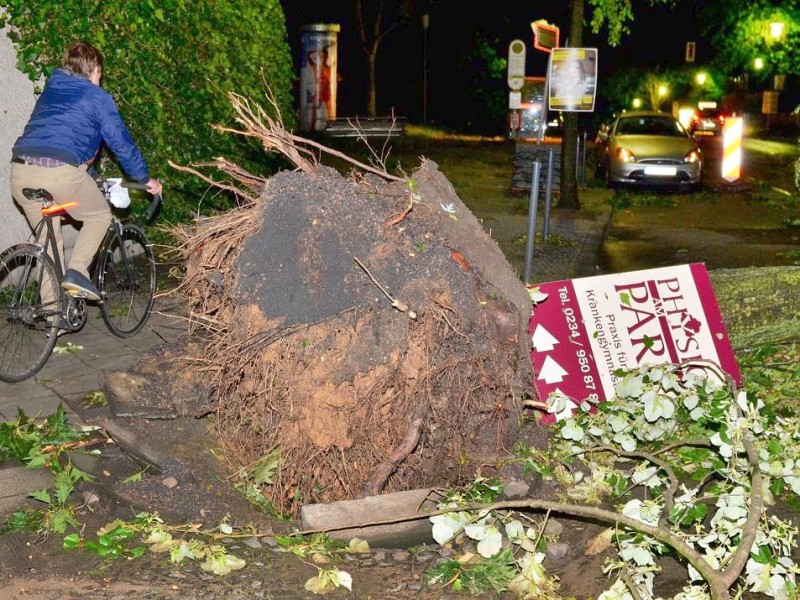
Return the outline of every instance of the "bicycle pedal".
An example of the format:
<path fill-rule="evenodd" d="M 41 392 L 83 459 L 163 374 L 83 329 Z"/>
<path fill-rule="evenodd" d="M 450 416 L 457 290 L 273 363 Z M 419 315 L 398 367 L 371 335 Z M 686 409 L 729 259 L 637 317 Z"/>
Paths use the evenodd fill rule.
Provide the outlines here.
<path fill-rule="evenodd" d="M 101 301 L 101 298 L 84 290 L 71 287 L 62 286 L 66 293 L 73 298 L 92 301 Z"/>

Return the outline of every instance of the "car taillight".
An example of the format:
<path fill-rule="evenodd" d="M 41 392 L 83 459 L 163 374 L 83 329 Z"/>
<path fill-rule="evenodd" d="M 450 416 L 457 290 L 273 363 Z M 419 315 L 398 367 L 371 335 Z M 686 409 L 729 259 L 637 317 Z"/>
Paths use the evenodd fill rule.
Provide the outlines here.
<path fill-rule="evenodd" d="M 635 155 L 631 151 L 626 148 L 617 148 L 617 154 L 618 158 L 623 162 L 635 162 Z"/>
<path fill-rule="evenodd" d="M 687 153 L 687 154 L 684 158 L 684 163 L 697 163 L 700 159 L 700 150 L 694 149 Z"/>
<path fill-rule="evenodd" d="M 724 124 L 726 119 L 725 115 L 719 115 L 718 119 L 721 124 Z"/>

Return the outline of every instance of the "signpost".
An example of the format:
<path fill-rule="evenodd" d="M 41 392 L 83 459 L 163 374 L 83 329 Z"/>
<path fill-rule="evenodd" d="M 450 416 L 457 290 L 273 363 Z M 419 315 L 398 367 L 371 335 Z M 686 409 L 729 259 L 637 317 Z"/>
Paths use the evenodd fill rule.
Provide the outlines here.
<path fill-rule="evenodd" d="M 508 52 L 508 59 L 507 80 L 510 91 L 509 96 L 509 127 L 512 137 L 516 138 L 518 132 L 521 124 L 521 90 L 525 82 L 526 54 L 526 45 L 522 40 L 517 39 L 510 41 Z"/>
<path fill-rule="evenodd" d="M 536 379 L 535 384 L 539 399 L 544 402 L 550 394 L 561 394 L 571 399 L 574 408 L 588 398 L 603 402 L 613 398 L 618 369 L 628 370 L 644 364 L 682 363 L 692 360 L 713 361 L 737 383 L 741 385 L 741 377 L 705 266 L 700 263 L 539 284 L 539 291 L 548 297 L 534 307 L 528 328 L 532 345 L 531 360 Z M 550 422 L 568 416 L 547 414 L 541 420 Z"/>
<path fill-rule="evenodd" d="M 526 55 L 526 48 L 525 44 L 522 40 L 516 39 L 510 42 L 508 52 L 508 60 L 507 79 L 509 88 L 513 91 L 519 91 L 523 86 L 525 79 Z"/>

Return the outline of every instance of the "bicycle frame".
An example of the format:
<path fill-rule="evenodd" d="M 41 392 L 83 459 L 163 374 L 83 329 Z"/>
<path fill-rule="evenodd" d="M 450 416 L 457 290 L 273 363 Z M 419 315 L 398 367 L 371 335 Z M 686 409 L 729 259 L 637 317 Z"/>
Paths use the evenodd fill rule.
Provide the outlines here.
<path fill-rule="evenodd" d="M 105 237 L 100 246 L 100 251 L 108 247 L 110 241 L 115 238 L 121 241 L 124 227 L 124 223 L 115 217 L 114 216 Z M 119 248 L 123 263 L 127 269 L 129 262 L 125 246 L 121 242 Z M 99 253 L 96 258 L 99 258 Z"/>
<path fill-rule="evenodd" d="M 59 285 L 64 278 L 64 270 L 60 251 L 56 242 L 56 238 L 54 228 L 52 221 L 53 216 L 59 216 L 66 212 L 66 208 L 59 205 L 54 205 L 60 210 L 52 210 L 45 212 L 53 208 L 52 202 L 50 206 L 43 206 L 42 211 L 42 219 L 37 225 L 32 234 L 33 245 L 41 248 L 42 252 L 47 253 L 49 247 L 52 253 L 50 256 L 53 260 L 56 272 Z M 40 242 L 40 237 L 43 229 L 47 228 L 44 240 Z"/>

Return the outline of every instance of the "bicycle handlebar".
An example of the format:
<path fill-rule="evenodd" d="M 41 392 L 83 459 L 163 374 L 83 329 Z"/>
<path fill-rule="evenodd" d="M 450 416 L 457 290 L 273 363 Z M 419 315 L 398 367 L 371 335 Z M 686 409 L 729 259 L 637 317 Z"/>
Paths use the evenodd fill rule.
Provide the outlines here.
<path fill-rule="evenodd" d="M 159 207 L 163 202 L 163 196 L 161 193 L 154 195 L 144 217 L 146 221 L 150 221 Z M 125 188 L 141 190 L 147 190 L 147 184 L 128 181 L 124 181 L 120 183 L 121 187 Z"/>

